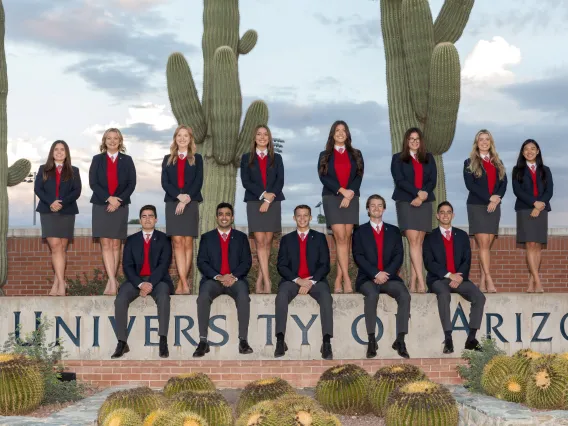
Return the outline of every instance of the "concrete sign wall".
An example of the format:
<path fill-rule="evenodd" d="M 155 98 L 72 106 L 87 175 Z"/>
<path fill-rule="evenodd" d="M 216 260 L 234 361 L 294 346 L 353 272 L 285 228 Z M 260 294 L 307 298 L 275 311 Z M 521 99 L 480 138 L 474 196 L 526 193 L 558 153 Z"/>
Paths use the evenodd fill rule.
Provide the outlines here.
<path fill-rule="evenodd" d="M 116 345 L 113 297 L 97 296 L 93 297 L 20 297 L 0 298 L 0 345 L 20 326 L 23 334 L 33 330 L 37 318 L 47 319 L 53 324 L 49 332 L 51 339 L 61 338 L 70 360 L 108 360 Z M 547 353 L 568 351 L 568 294 L 552 294 L 534 295 L 510 293 L 488 295 L 482 328 L 479 334 L 490 333 L 508 353 L 528 347 Z M 250 355 L 239 355 L 236 310 L 233 300 L 226 296 L 219 297 L 212 305 L 209 336 L 212 351 L 202 359 L 233 360 L 272 359 L 275 346 L 274 295 L 252 295 L 249 340 L 255 352 Z M 361 295 L 334 295 L 334 336 L 332 340 L 334 359 L 361 359 L 365 357 L 367 336 L 363 314 L 363 299 Z M 320 359 L 321 331 L 318 305 L 309 296 L 298 296 L 290 306 L 286 339 L 289 349 L 284 359 Z M 412 358 L 443 358 L 442 349 L 443 336 L 434 295 L 413 295 L 407 347 Z M 128 341 L 131 351 L 124 359 L 158 359 L 158 327 L 156 307 L 152 299 L 148 297 L 134 302 L 130 309 L 130 333 Z M 190 359 L 199 339 L 196 310 L 196 296 L 173 296 L 169 335 L 170 359 Z M 399 358 L 390 346 L 395 338 L 395 323 L 396 303 L 389 296 L 381 296 L 377 313 L 377 335 L 379 342 L 378 358 Z M 469 303 L 454 294 L 451 307 L 454 323 L 455 358 L 459 356 L 467 334 L 466 320 L 469 316 Z"/>

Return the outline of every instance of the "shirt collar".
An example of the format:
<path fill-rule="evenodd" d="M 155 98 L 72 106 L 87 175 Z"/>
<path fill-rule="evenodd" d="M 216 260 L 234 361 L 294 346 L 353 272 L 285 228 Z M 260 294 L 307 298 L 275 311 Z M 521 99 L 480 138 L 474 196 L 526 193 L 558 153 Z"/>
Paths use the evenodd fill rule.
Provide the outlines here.
<path fill-rule="evenodd" d="M 107 152 L 108 157 L 114 160 L 118 156 L 118 152 L 114 153 L 116 154 L 111 154 Z"/>
<path fill-rule="evenodd" d="M 485 154 L 487 155 L 480 155 L 483 161 L 484 160 L 489 161 L 491 158 L 489 154 Z"/>
<path fill-rule="evenodd" d="M 536 162 L 532 162 L 532 163 L 528 161 L 526 163 L 528 167 L 531 167 L 532 165 L 536 165 Z"/>
<path fill-rule="evenodd" d="M 302 232 L 297 229 L 297 233 L 299 237 L 301 233 L 303 233 L 307 236 L 309 234 L 310 230 L 310 228 L 308 228 L 307 231 Z"/>
<path fill-rule="evenodd" d="M 217 229 L 220 236 L 224 233 L 226 232 L 221 231 L 218 227 Z M 230 230 L 225 233 L 228 235 L 230 235 L 231 231 L 231 229 L 228 229 Z"/>
<path fill-rule="evenodd" d="M 185 155 L 183 156 L 187 157 L 187 151 L 181 152 L 183 151 L 178 151 L 178 155 Z"/>
<path fill-rule="evenodd" d="M 343 148 L 345 153 L 346 149 L 345 145 L 341 146 L 337 145 L 334 145 L 334 149 L 339 152 L 339 150 Z"/>
<path fill-rule="evenodd" d="M 64 162 L 60 162 L 54 161 L 56 167 L 59 166 L 63 166 Z"/>
<path fill-rule="evenodd" d="M 447 230 L 444 228 L 440 226 L 439 225 L 440 232 L 441 230 L 442 236 L 444 236 L 445 238 L 446 232 Z M 448 230 L 450 231 L 450 235 L 452 235 L 453 228 L 451 226 Z"/>
<path fill-rule="evenodd" d="M 259 155 L 262 153 L 266 155 L 268 154 L 267 151 L 268 151 L 267 149 L 263 150 L 256 149 L 256 154 Z"/>
<path fill-rule="evenodd" d="M 148 232 L 144 230 L 142 230 L 143 236 L 145 239 L 146 237 L 146 235 L 150 235 L 150 239 L 152 238 L 154 231 L 153 229 L 151 232 Z"/>
<path fill-rule="evenodd" d="M 369 222 L 374 230 L 375 229 L 378 232 L 380 232 L 383 226 L 383 221 L 382 221 L 378 224 L 374 223 L 373 221 L 369 221 Z"/>

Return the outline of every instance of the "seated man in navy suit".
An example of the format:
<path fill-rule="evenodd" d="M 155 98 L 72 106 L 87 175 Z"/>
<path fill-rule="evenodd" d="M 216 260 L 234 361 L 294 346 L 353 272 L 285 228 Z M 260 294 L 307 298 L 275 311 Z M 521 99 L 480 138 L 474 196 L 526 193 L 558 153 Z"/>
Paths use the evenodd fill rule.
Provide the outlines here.
<path fill-rule="evenodd" d="M 232 228 L 234 212 L 232 205 L 228 203 L 220 203 L 216 209 L 217 228 L 202 235 L 197 258 L 197 266 L 202 275 L 197 302 L 198 319 L 200 338 L 200 342 L 192 357 L 202 357 L 211 350 L 207 341 L 211 304 L 218 296 L 225 294 L 233 298 L 236 304 L 239 327 L 239 354 L 249 354 L 253 352 L 247 341 L 250 312 L 250 302 L 248 282 L 246 278 L 252 264 L 251 252 L 247 234 Z"/>
<path fill-rule="evenodd" d="M 282 237 L 279 248 L 277 268 L 282 278 L 280 282 L 275 304 L 277 342 L 274 357 L 282 357 L 288 349 L 284 341 L 288 315 L 288 305 L 298 294 L 303 295 L 308 294 L 317 301 L 320 307 L 320 318 L 322 330 L 323 342 L 321 349 L 322 358 L 329 360 L 333 359 L 332 349 L 330 340 L 333 336 L 333 301 L 326 276 L 330 270 L 330 256 L 328 244 L 324 234 L 310 229 L 309 224 L 311 220 L 311 208 L 306 205 L 298 205 L 294 211 L 294 219 L 297 225 L 297 230 Z"/>
<path fill-rule="evenodd" d="M 427 285 L 430 291 L 437 295 L 439 314 L 445 336 L 443 353 L 449 354 L 454 352 L 452 336 L 452 327 L 450 311 L 451 293 L 457 293 L 471 303 L 469 326 L 469 333 L 465 345 L 465 349 L 474 350 L 481 350 L 479 343 L 476 339 L 476 333 L 481 324 L 486 298 L 476 285 L 469 280 L 469 273 L 471 262 L 471 248 L 468 234 L 464 231 L 451 226 L 454 216 L 453 207 L 449 202 L 445 201 L 439 204 L 437 210 L 437 218 L 440 226 L 426 236 L 423 246 L 423 255 L 425 267 L 427 271 Z"/>
<path fill-rule="evenodd" d="M 398 307 L 396 317 L 397 338 L 391 347 L 403 358 L 409 358 L 404 339 L 408 331 L 408 325 L 410 314 L 410 306 L 411 296 L 406 286 L 397 273 L 403 262 L 404 253 L 401 234 L 398 227 L 383 222 L 382 217 L 387 203 L 381 195 L 373 194 L 367 199 L 366 207 L 370 221 L 360 226 L 354 234 L 352 246 L 353 258 L 359 269 L 356 284 L 356 290 L 364 295 L 364 310 L 368 339 L 367 358 L 376 358 L 378 346 L 375 335 L 377 307 L 380 293 L 385 293 L 396 300 Z"/>
<path fill-rule="evenodd" d="M 155 205 L 146 205 L 141 208 L 139 216 L 142 230 L 128 237 L 123 250 L 123 270 L 127 281 L 120 286 L 115 302 L 115 315 L 118 344 L 114 353 L 110 358 L 119 358 L 129 351 L 127 340 L 127 328 L 128 308 L 131 303 L 140 296 L 145 297 L 149 294 L 157 304 L 160 342 L 159 347 L 159 356 L 166 359 L 169 355 L 167 340 L 170 316 L 170 295 L 174 294 L 174 286 L 168 271 L 171 263 L 172 251 L 170 239 L 162 232 L 155 230 L 157 215 Z"/>

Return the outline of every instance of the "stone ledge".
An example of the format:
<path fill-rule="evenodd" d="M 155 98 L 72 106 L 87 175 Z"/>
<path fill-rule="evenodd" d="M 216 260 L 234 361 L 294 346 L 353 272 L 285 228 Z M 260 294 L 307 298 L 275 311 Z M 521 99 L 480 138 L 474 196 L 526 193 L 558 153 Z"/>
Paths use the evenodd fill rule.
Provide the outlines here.
<path fill-rule="evenodd" d="M 534 411 L 523 405 L 500 400 L 495 398 L 484 395 L 471 393 L 462 386 L 451 386 L 450 388 L 459 405 L 460 417 L 460 426 L 486 426 L 525 425 L 540 425 L 553 426 L 568 425 L 568 411 L 563 410 L 545 411 Z"/>

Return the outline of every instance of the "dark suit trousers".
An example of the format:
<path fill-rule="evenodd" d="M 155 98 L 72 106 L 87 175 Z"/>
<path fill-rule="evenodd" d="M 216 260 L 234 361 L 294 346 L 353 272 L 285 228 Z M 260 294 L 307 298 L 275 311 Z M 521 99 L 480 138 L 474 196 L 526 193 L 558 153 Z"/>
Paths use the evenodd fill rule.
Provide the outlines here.
<path fill-rule="evenodd" d="M 452 329 L 450 310 L 451 293 L 456 293 L 460 295 L 465 299 L 471 303 L 471 307 L 469 324 L 469 328 L 480 329 L 486 297 L 471 281 L 464 281 L 455 289 L 450 287 L 451 280 L 447 278 L 444 279 L 435 281 L 431 286 L 431 291 L 437 295 L 439 315 L 442 325 L 444 331 L 451 331 Z"/>
<path fill-rule="evenodd" d="M 131 303 L 139 297 L 140 290 L 136 288 L 129 282 L 124 282 L 120 287 L 115 302 L 115 317 L 117 330 L 116 332 L 118 340 L 127 341 L 128 308 Z M 168 333 L 170 316 L 170 290 L 167 282 L 159 282 L 153 289 L 149 295 L 153 298 L 156 303 L 158 312 L 159 335 L 167 337 Z"/>
<path fill-rule="evenodd" d="M 380 285 L 376 284 L 372 281 L 366 281 L 360 287 L 358 291 L 364 295 L 364 310 L 367 333 L 376 335 L 376 320 L 379 295 L 384 293 L 395 299 L 397 303 L 396 328 L 396 333 L 408 333 L 408 325 L 410 314 L 410 306 L 411 296 L 404 282 L 396 280 L 390 280 L 385 283 Z"/>
<path fill-rule="evenodd" d="M 237 310 L 237 315 L 239 326 L 239 339 L 248 339 L 248 333 L 250 313 L 250 301 L 248 285 L 245 281 L 241 280 L 236 281 L 232 286 L 228 287 L 223 286 L 219 281 L 211 280 L 206 280 L 200 286 L 197 301 L 198 320 L 200 337 L 207 338 L 208 332 L 211 306 L 212 302 L 218 297 L 224 293 L 234 299 Z"/>
<path fill-rule="evenodd" d="M 320 309 L 320 318 L 323 337 L 327 334 L 333 338 L 333 299 L 330 291 L 329 286 L 326 282 L 318 281 L 311 288 L 308 293 L 310 296 L 318 302 Z M 299 293 L 300 286 L 294 282 L 290 281 L 280 283 L 275 303 L 276 325 L 276 334 L 281 333 L 285 334 L 288 316 L 288 305 Z"/>

